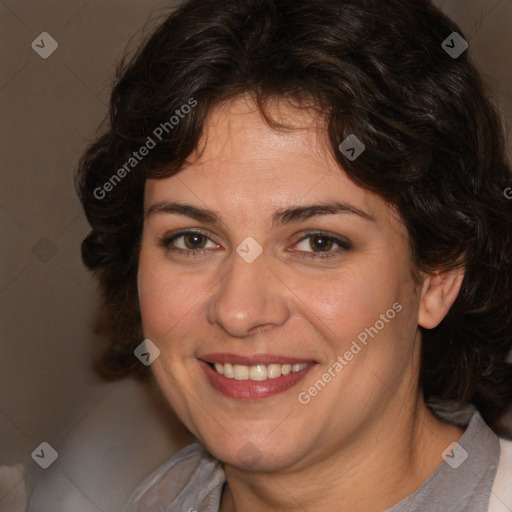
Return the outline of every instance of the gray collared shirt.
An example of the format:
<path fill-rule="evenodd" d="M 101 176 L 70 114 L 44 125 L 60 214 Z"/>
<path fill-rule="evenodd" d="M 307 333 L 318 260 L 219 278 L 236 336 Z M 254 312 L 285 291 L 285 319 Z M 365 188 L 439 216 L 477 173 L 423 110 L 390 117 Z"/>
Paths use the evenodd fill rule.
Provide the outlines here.
<path fill-rule="evenodd" d="M 474 407 L 465 405 L 462 409 L 441 414 L 445 419 L 457 424 L 467 427 L 458 444 L 437 469 L 416 491 L 386 512 L 487 512 L 491 491 L 496 473 L 500 452 L 499 439 L 485 423 Z M 218 512 L 223 488 L 226 478 L 220 462 L 209 454 L 201 444 L 195 443 L 184 448 L 151 474 L 135 491 L 124 508 L 122 512 Z"/>
<path fill-rule="evenodd" d="M 467 425 L 466 431 L 458 442 L 460 446 L 455 448 L 431 476 L 413 493 L 391 508 L 387 512 L 432 512 L 436 511 L 457 512 L 486 512 L 488 509 L 491 491 L 499 461 L 500 449 L 499 439 L 493 431 L 487 426 L 478 412 L 471 408 L 467 413 L 470 418 L 469 423 L 462 421 L 456 422 L 463 426 Z"/>

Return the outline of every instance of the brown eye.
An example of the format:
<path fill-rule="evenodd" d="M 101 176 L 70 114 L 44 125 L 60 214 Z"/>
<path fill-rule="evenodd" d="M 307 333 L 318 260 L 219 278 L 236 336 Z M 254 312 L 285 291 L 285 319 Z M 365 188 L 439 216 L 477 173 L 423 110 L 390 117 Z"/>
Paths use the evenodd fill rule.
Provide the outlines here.
<path fill-rule="evenodd" d="M 183 235 L 183 240 L 186 248 L 191 250 L 204 248 L 207 242 L 207 237 L 201 234 L 197 233 L 190 233 Z"/>
<path fill-rule="evenodd" d="M 322 235 L 314 235 L 309 238 L 310 246 L 315 252 L 327 252 L 331 250 L 334 246 L 334 242 L 332 238 Z"/>
<path fill-rule="evenodd" d="M 342 253 L 350 250 L 352 246 L 350 241 L 346 239 L 336 237 L 327 233 L 319 232 L 311 233 L 303 237 L 295 246 L 294 252 L 299 256 L 303 258 L 323 258 L 339 256 Z"/>
<path fill-rule="evenodd" d="M 177 254 L 190 255 L 202 255 L 211 250 L 217 250 L 221 247 L 213 242 L 208 235 L 197 231 L 182 231 L 168 237 L 164 237 L 159 244 L 164 250 L 173 252 Z"/>

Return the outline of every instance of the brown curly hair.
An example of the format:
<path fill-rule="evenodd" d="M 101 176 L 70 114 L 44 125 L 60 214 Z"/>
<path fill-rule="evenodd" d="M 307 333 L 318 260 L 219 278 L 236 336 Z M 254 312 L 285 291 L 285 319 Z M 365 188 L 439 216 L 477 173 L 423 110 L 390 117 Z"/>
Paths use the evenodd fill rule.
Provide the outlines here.
<path fill-rule="evenodd" d="M 410 236 L 411 251 L 416 268 L 426 272 L 463 266 L 466 274 L 458 298 L 438 328 L 423 331 L 420 383 L 426 399 L 433 397 L 475 404 L 489 425 L 495 429 L 512 396 L 512 366 L 505 361 L 512 346 L 512 204 L 502 193 L 512 182 L 500 120 L 487 95 L 478 72 L 466 52 L 454 59 L 441 46 L 453 32 L 464 33 L 427 0 L 188 0 L 170 14 L 148 38 L 134 57 L 121 66 L 111 97 L 108 129 L 86 151 L 79 164 L 76 186 L 92 230 L 82 243 L 83 262 L 97 274 L 103 295 L 102 331 L 111 342 L 98 368 L 106 378 L 115 379 L 131 374 L 148 374 L 132 353 L 143 338 L 137 291 L 138 258 L 143 221 L 143 193 L 146 178 L 165 178 L 178 172 L 199 142 L 210 111 L 221 103 L 245 93 L 253 94 L 263 114 L 268 98 L 283 98 L 315 106 L 326 125 L 333 153 L 350 178 L 359 185 L 374 192 L 398 210 Z M 351 133 L 363 141 L 367 150 L 355 161 L 346 160 L 337 147 Z M 125 165 L 150 138 L 154 145 L 144 158 Z M 192 100 L 195 106 L 176 123 L 170 121 Z M 155 138 L 155 128 L 167 122 L 166 129 Z"/>

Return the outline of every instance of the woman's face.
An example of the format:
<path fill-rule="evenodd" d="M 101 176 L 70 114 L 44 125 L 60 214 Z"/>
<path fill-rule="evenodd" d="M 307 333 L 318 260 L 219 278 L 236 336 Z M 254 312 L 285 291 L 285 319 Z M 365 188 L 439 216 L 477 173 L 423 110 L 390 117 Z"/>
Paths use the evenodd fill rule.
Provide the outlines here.
<path fill-rule="evenodd" d="M 403 224 L 382 199 L 352 183 L 339 167 L 325 145 L 312 115 L 279 102 L 272 107 L 273 117 L 297 128 L 290 131 L 276 131 L 268 126 L 250 100 L 245 96 L 214 111 L 206 125 L 203 152 L 190 158 L 190 164 L 176 175 L 162 180 L 147 180 L 145 195 L 145 218 L 139 268 L 139 295 L 145 335 L 162 351 L 151 367 L 165 395 L 187 428 L 220 460 L 242 468 L 277 470 L 315 463 L 342 448 L 362 442 L 372 432 L 382 436 L 404 410 L 404 404 L 416 401 L 419 353 L 418 312 L 421 292 L 413 280 L 407 233 Z"/>

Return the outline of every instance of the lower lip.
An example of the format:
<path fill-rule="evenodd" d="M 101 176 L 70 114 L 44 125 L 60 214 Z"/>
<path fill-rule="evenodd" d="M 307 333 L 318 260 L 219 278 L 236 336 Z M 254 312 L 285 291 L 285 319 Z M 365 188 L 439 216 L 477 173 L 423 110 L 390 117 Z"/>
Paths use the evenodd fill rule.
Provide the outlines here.
<path fill-rule="evenodd" d="M 263 381 L 243 380 L 230 379 L 216 372 L 209 364 L 201 360 L 197 360 L 205 373 L 212 387 L 226 396 L 241 400 L 257 400 L 262 399 L 279 394 L 291 388 L 304 378 L 307 373 L 313 369 L 316 365 L 315 363 L 310 364 L 305 368 L 297 372 L 293 372 L 289 374 Z"/>

